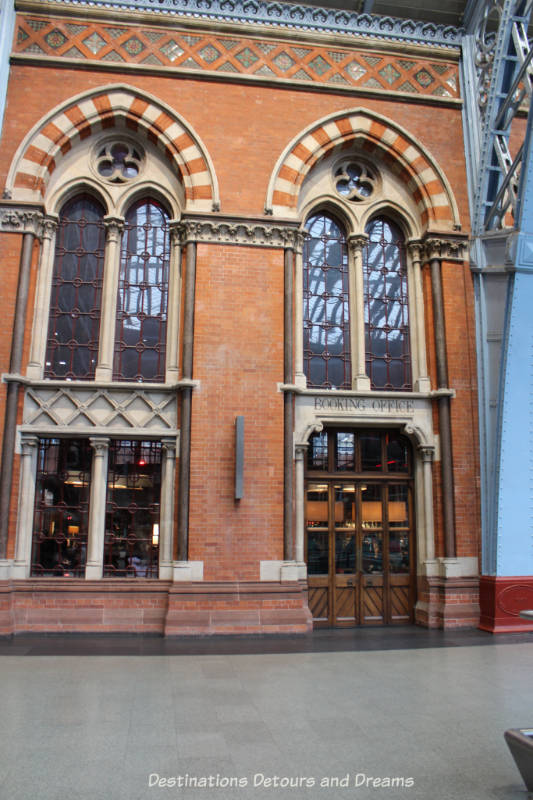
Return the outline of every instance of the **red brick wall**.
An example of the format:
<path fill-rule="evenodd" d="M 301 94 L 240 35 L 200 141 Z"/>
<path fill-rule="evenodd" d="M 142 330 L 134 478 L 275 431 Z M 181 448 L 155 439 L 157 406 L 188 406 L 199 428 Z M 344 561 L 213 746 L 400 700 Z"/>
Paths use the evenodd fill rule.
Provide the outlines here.
<path fill-rule="evenodd" d="M 283 381 L 283 251 L 260 248 L 198 245 L 195 318 L 194 377 L 202 383 L 193 393 L 191 443 L 191 469 L 189 559 L 204 561 L 204 577 L 208 580 L 258 580 L 259 560 L 283 559 L 283 395 L 276 391 L 276 384 Z M 234 501 L 234 420 L 237 415 L 245 416 L 244 498 Z"/>

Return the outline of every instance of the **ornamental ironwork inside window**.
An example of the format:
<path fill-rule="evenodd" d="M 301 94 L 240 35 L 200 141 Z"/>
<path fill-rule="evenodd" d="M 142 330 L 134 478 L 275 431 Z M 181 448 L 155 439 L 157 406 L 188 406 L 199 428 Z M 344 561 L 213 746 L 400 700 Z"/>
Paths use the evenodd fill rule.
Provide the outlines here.
<path fill-rule="evenodd" d="M 398 226 L 384 216 L 371 220 L 366 229 L 369 239 L 363 253 L 366 370 L 373 389 L 392 389 L 411 390 L 411 363 L 409 333 L 408 289 L 404 237 Z"/>
<path fill-rule="evenodd" d="M 61 210 L 57 234 L 44 376 L 48 378 L 68 378 L 93 379 L 97 363 L 105 244 L 104 208 L 90 195 L 79 195 L 66 203 Z"/>
<path fill-rule="evenodd" d="M 304 369 L 309 386 L 327 388 L 351 388 L 350 335 L 348 273 L 348 256 L 345 234 L 338 222 L 326 214 L 320 213 L 309 217 L 306 226 L 308 236 L 305 242 L 303 258 L 304 332 L 303 354 L 304 358 Z"/>

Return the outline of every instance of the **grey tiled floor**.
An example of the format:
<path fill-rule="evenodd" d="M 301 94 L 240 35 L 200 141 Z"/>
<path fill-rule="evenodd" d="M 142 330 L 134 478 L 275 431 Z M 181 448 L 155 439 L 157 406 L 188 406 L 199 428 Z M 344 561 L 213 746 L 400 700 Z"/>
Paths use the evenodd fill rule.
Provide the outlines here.
<path fill-rule="evenodd" d="M 529 635 L 501 644 L 491 636 L 489 647 L 470 644 L 393 649 L 332 650 L 325 652 L 218 652 L 178 655 L 28 655 L 15 640 L 10 657 L 0 657 L 0 799 L 5 800 L 164 800 L 171 798 L 202 800 L 246 800 L 250 798 L 353 798 L 357 800 L 526 800 L 526 792 L 502 737 L 505 728 L 533 726 L 533 644 Z M 149 775 L 244 778 L 249 785 L 239 788 L 150 788 Z M 291 777 L 306 776 L 315 780 L 314 788 L 253 788 L 254 775 Z M 356 775 L 414 778 L 411 788 L 367 788 L 354 786 Z M 348 776 L 349 787 L 321 787 L 321 780 Z"/>

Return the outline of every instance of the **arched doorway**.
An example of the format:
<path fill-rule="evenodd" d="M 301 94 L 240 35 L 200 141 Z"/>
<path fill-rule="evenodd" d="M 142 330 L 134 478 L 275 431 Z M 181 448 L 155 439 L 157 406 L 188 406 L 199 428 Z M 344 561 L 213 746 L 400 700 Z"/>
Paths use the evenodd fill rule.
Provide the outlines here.
<path fill-rule="evenodd" d="M 316 626 L 343 626 L 409 623 L 413 621 L 416 569 L 412 495 L 413 487 L 412 451 L 409 441 L 397 431 L 364 429 L 352 430 L 331 428 L 313 435 L 309 442 L 306 476 L 306 557 L 308 573 L 309 604 Z"/>

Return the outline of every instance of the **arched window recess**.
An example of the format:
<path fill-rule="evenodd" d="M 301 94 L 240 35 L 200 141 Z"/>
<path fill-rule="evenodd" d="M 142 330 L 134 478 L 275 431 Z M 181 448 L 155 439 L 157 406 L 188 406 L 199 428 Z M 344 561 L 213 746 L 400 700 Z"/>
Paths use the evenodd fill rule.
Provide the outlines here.
<path fill-rule="evenodd" d="M 339 211 L 337 204 L 323 202 L 307 211 L 304 224 L 301 265 L 297 265 L 297 279 L 301 278 L 301 321 L 302 338 L 296 344 L 296 383 L 312 389 L 398 391 L 429 391 L 430 385 L 427 375 L 424 333 L 424 313 L 420 261 L 408 246 L 412 225 L 399 214 L 394 204 L 388 205 L 375 202 L 371 213 L 368 203 L 360 219 L 347 211 Z M 365 197 L 366 187 L 360 192 L 361 175 L 350 176 L 347 171 L 335 176 L 341 181 L 343 191 L 356 194 L 353 203 L 360 203 L 359 193 Z"/>

